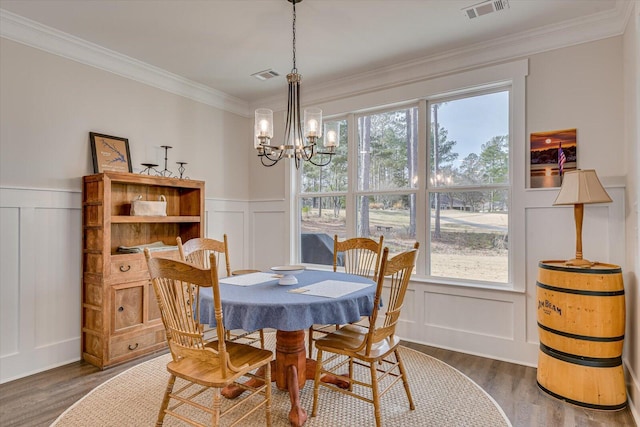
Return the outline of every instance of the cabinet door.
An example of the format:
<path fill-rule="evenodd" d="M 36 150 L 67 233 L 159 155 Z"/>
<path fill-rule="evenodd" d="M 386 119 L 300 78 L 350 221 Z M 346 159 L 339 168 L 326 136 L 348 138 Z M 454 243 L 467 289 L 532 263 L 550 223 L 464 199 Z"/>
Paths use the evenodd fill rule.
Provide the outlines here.
<path fill-rule="evenodd" d="M 117 332 L 129 328 L 136 326 L 142 326 L 144 322 L 144 291 L 149 281 L 142 281 L 113 287 L 112 290 L 113 297 L 112 301 L 113 319 L 113 332 Z"/>

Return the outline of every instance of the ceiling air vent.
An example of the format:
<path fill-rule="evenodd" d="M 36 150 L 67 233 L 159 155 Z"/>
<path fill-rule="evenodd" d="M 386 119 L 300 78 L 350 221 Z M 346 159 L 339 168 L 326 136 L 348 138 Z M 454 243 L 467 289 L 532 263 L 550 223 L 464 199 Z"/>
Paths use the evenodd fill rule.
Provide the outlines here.
<path fill-rule="evenodd" d="M 470 19 L 476 18 L 484 15 L 498 11 L 504 10 L 509 8 L 508 0 L 491 0 L 489 1 L 485 1 L 462 9 L 463 13 Z"/>
<path fill-rule="evenodd" d="M 279 73 L 271 69 L 267 69 L 269 70 L 265 70 L 254 73 L 250 76 L 252 76 L 262 81 L 267 80 L 280 75 Z"/>

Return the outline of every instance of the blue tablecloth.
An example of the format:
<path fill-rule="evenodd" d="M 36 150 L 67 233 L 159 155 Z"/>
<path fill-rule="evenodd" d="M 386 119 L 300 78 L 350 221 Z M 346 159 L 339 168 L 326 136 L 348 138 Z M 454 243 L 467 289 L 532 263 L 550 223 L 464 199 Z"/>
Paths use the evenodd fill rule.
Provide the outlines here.
<path fill-rule="evenodd" d="M 226 329 L 243 329 L 249 331 L 265 328 L 272 328 L 284 331 L 294 331 L 307 329 L 314 324 L 344 324 L 359 321 L 362 316 L 371 315 L 376 286 L 372 280 L 359 276 L 334 272 L 306 270 L 296 276 L 299 284 L 288 286 L 279 285 L 277 277 L 266 283 L 249 286 L 239 286 L 220 283 L 220 288 L 223 311 L 223 319 Z M 337 280 L 371 284 L 371 286 L 337 298 L 330 298 L 287 292 L 291 290 L 326 280 Z M 212 290 L 203 288 L 200 293 L 200 322 L 212 326 L 216 325 L 213 303 Z"/>

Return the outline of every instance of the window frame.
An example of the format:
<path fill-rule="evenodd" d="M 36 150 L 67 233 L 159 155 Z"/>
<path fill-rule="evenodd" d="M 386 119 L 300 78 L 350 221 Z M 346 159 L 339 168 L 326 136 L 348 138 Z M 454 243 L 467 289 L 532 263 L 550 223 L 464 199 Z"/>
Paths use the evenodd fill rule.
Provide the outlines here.
<path fill-rule="evenodd" d="M 427 248 L 431 248 L 431 228 L 432 222 L 429 205 L 431 194 L 456 193 L 475 191 L 507 190 L 508 210 L 508 227 L 507 236 L 511 231 L 512 218 L 511 213 L 513 178 L 512 174 L 513 166 L 511 124 L 512 83 L 506 83 L 487 87 L 482 86 L 448 95 L 439 95 L 426 99 L 426 121 L 428 130 L 432 127 L 431 112 L 431 105 L 440 103 L 453 101 L 502 92 L 508 92 L 509 112 L 509 128 L 508 143 L 509 153 L 508 164 L 509 168 L 508 179 L 506 183 L 468 185 L 436 185 L 431 183 L 431 164 L 430 164 L 432 145 L 430 138 L 431 133 L 427 132 L 426 150 L 425 187 L 425 207 L 426 227 L 425 240 Z M 480 284 L 492 287 L 499 287 L 510 286 L 513 281 L 512 251 L 511 248 L 508 252 L 507 267 L 508 265 L 507 283 L 456 278 L 431 275 L 430 257 L 427 256 L 422 265 L 424 269 L 423 275 L 431 280 L 447 283 Z"/>
<path fill-rule="evenodd" d="M 345 104 L 354 106 L 345 108 L 344 101 L 338 102 L 340 110 L 352 112 L 326 116 L 330 119 L 346 119 L 348 127 L 348 183 L 345 198 L 347 204 L 346 213 L 346 234 L 355 237 L 357 212 L 355 207 L 359 196 L 374 194 L 416 194 L 416 238 L 422 245 L 412 281 L 428 283 L 519 292 L 525 292 L 525 224 L 524 204 L 527 156 L 529 151 L 525 149 L 525 79 L 528 72 L 528 60 L 520 60 L 409 84 L 404 87 L 384 89 L 367 97 L 355 97 Z M 431 118 L 429 104 L 447 99 L 461 98 L 509 89 L 509 176 L 508 180 L 509 216 L 508 226 L 509 244 L 508 283 L 473 281 L 427 275 L 427 255 L 431 227 L 427 202 L 429 192 L 435 189 L 428 184 L 428 162 L 430 146 L 427 136 Z M 418 187 L 398 190 L 357 190 L 357 163 L 351 160 L 357 158 L 358 142 L 357 117 L 401 109 L 418 105 Z M 300 261 L 299 197 L 338 195 L 338 193 L 300 193 L 296 190 L 301 178 L 299 174 L 292 174 L 293 182 L 290 195 L 295 208 L 291 210 L 292 222 L 292 261 Z M 410 93 L 425 93 L 423 97 L 411 99 Z M 469 190 L 484 190 L 485 186 L 471 186 Z M 384 99 L 390 101 L 383 104 L 374 100 Z M 332 108 L 325 106 L 325 111 L 330 112 Z M 506 188 L 503 183 L 494 187 Z M 315 268 L 332 268 L 324 265 Z M 468 187 L 457 187 L 457 191 Z"/>

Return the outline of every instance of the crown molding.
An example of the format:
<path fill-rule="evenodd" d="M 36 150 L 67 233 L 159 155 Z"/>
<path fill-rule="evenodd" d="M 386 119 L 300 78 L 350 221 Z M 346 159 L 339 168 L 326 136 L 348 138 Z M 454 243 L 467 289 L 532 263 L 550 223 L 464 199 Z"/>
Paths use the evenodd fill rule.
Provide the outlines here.
<path fill-rule="evenodd" d="M 305 85 L 305 104 L 320 103 L 429 79 L 451 73 L 489 65 L 538 53 L 620 35 L 624 32 L 633 10 L 633 1 L 617 0 L 615 8 L 604 12 L 504 37 L 431 56 L 325 82 Z M 251 103 L 159 68 L 12 13 L 0 8 L 0 36 L 36 48 L 140 82 L 244 117 L 251 117 L 256 106 L 268 106 L 277 111 L 286 110 L 286 103 L 282 96 L 274 96 L 257 100 Z"/>
<path fill-rule="evenodd" d="M 246 101 L 231 96 L 223 92 L 192 81 L 162 69 L 60 31 L 2 9 L 0 9 L 0 36 L 29 46 L 128 78 L 168 92 L 172 93 L 233 113 L 248 117 L 254 114 Z"/>
<path fill-rule="evenodd" d="M 583 18 L 579 18 L 503 37 L 415 60 L 380 68 L 334 80 L 305 86 L 305 104 L 315 104 L 327 102 L 342 98 L 373 92 L 392 87 L 426 80 L 448 74 L 516 59 L 530 55 L 616 36 L 623 34 L 633 9 L 633 1 L 617 0 L 615 8 Z M 281 97 L 272 96 L 251 103 L 252 109 L 267 106 L 277 111 L 286 110 L 286 104 Z"/>

